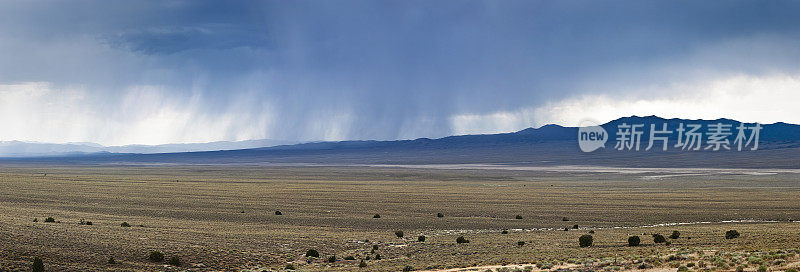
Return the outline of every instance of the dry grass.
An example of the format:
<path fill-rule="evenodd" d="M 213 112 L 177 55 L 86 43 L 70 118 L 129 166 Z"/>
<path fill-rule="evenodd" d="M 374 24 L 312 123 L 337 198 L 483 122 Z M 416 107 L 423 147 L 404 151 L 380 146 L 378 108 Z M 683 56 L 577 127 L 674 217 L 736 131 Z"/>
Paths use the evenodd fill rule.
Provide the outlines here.
<path fill-rule="evenodd" d="M 147 255 L 152 249 L 164 252 L 166 257 L 179 256 L 187 269 L 206 271 L 256 269 L 283 269 L 289 261 L 301 270 L 340 270 L 377 271 L 400 270 L 407 265 L 420 269 L 539 262 L 564 262 L 570 259 L 661 255 L 678 250 L 704 249 L 733 252 L 776 249 L 788 250 L 800 247 L 800 224 L 786 222 L 800 217 L 800 173 L 757 175 L 732 171 L 700 175 L 665 176 L 656 172 L 633 173 L 577 171 L 448 170 L 362 167 L 254 167 L 237 166 L 79 167 L 18 167 L 0 168 L 0 209 L 0 272 L 28 267 L 32 258 L 40 255 L 49 269 L 69 271 L 168 270 L 164 265 L 148 262 Z M 777 220 L 781 223 L 733 223 L 621 229 L 605 229 L 612 226 L 636 226 L 671 222 L 720 221 L 733 219 Z M 641 233 L 668 234 L 677 229 L 683 234 L 669 246 L 654 246 L 650 237 Z M 587 227 L 596 228 L 594 247 L 579 249 L 576 238 L 588 231 Z M 358 268 L 359 259 L 371 256 L 372 245 L 378 245 L 382 260 L 368 260 L 366 268 Z M 354 256 L 357 260 L 325 264 L 328 255 Z M 625 247 L 628 235 L 641 235 L 643 247 Z M 319 250 L 321 257 L 307 265 L 304 253 L 311 248 Z M 737 228 L 743 237 L 725 241 L 724 231 Z M 577 223 L 582 229 L 515 231 L 519 229 L 571 227 Z M 467 244 L 455 244 L 456 237 L 463 235 L 471 241 Z M 418 235 L 429 236 L 425 243 L 415 242 Z M 61 223 L 42 223 L 50 215 Z M 405 231 L 405 239 L 395 237 L 395 230 Z M 82 219 L 95 223 L 89 226 L 77 223 Z M 108 265 L 108 257 L 114 257 L 118 264 Z M 133 227 L 120 227 L 121 222 L 129 222 Z M 501 229 L 512 229 L 509 234 L 500 234 Z"/>

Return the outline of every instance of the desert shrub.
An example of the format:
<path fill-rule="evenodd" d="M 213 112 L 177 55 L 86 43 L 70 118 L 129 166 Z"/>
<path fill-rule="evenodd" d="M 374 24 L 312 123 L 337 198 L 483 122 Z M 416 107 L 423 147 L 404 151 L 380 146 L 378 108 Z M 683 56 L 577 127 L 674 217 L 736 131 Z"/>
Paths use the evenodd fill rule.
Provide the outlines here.
<path fill-rule="evenodd" d="M 108 260 L 108 264 L 112 264 L 110 265 L 116 264 L 116 260 L 112 257 L 111 256 Z"/>
<path fill-rule="evenodd" d="M 275 213 L 273 214 L 278 215 L 282 215 L 282 212 L 280 211 L 275 211 Z"/>
<path fill-rule="evenodd" d="M 376 214 L 372 217 L 375 218 L 380 218 L 382 217 L 378 214 Z"/>
<path fill-rule="evenodd" d="M 520 215 L 516 215 L 516 217 L 514 218 L 518 219 L 522 219 L 524 218 Z"/>
<path fill-rule="evenodd" d="M 376 260 L 381 260 L 382 258 L 383 257 L 379 254 L 376 254 L 374 258 Z"/>
<path fill-rule="evenodd" d="M 508 230 L 504 230 L 500 233 L 503 234 L 508 234 L 509 233 Z"/>
<path fill-rule="evenodd" d="M 404 235 L 403 231 L 396 231 L 395 234 L 398 238 L 400 238 L 404 237 Z"/>
<path fill-rule="evenodd" d="M 747 261 L 752 264 L 756 264 L 758 265 L 763 264 L 765 263 L 763 259 L 753 256 L 749 257 L 748 257 Z"/>
<path fill-rule="evenodd" d="M 757 270 L 757 272 L 766 272 L 767 270 L 767 268 L 766 267 L 762 265 L 763 266 L 760 266 Z"/>
<path fill-rule="evenodd" d="M 575 226 L 574 224 L 572 228 L 574 229 L 578 229 L 579 227 L 579 225 L 575 224 Z"/>
<path fill-rule="evenodd" d="M 566 227 L 562 230 L 566 231 L 569 231 L 569 228 Z"/>
<path fill-rule="evenodd" d="M 459 244 L 464 243 L 468 243 L 471 242 L 467 239 L 463 237 L 465 236 L 459 236 L 456 240 L 456 242 Z"/>
<path fill-rule="evenodd" d="M 526 242 L 524 241 L 519 241 L 516 243 L 520 246 L 524 246 Z"/>
<path fill-rule="evenodd" d="M 685 257 L 678 255 L 670 255 L 665 259 L 668 261 L 681 261 L 686 259 Z"/>
<path fill-rule="evenodd" d="M 379 249 L 379 246 L 377 245 L 373 245 L 372 248 L 373 252 L 374 251 Z"/>
<path fill-rule="evenodd" d="M 181 262 L 180 258 L 176 256 L 172 256 L 168 261 L 169 264 L 173 266 L 181 266 L 182 263 Z"/>
<path fill-rule="evenodd" d="M 55 221 L 56 220 L 52 217 L 47 217 L 44 221 L 44 222 L 49 223 L 54 223 Z"/>
<path fill-rule="evenodd" d="M 328 262 L 331 263 L 335 263 L 337 259 L 335 255 L 330 256 L 328 258 Z"/>
<path fill-rule="evenodd" d="M 671 239 L 678 239 L 680 236 L 680 232 L 678 231 L 673 231 L 671 235 L 668 237 Z"/>
<path fill-rule="evenodd" d="M 122 224 L 121 222 L 121 227 L 130 227 L 132 226 L 128 223 L 127 222 L 123 222 Z"/>
<path fill-rule="evenodd" d="M 38 222 L 38 218 L 34 218 L 33 221 L 34 222 Z"/>
<path fill-rule="evenodd" d="M 444 217 L 443 213 L 437 213 L 437 217 L 440 218 Z"/>
<path fill-rule="evenodd" d="M 579 237 L 579 243 L 580 247 L 587 247 L 592 246 L 593 242 L 593 237 L 590 235 L 586 234 Z"/>
<path fill-rule="evenodd" d="M 785 271 L 787 272 L 798 272 L 798 270 L 794 268 L 790 268 Z"/>
<path fill-rule="evenodd" d="M 694 262 L 690 262 L 685 265 L 688 267 L 694 267 L 696 264 Z"/>
<path fill-rule="evenodd" d="M 285 267 L 286 270 L 294 270 L 296 269 L 294 265 L 292 264 L 287 264 Z"/>
<path fill-rule="evenodd" d="M 418 241 L 421 242 L 425 242 L 426 238 L 424 235 L 420 235 L 418 238 Z"/>
<path fill-rule="evenodd" d="M 86 221 L 85 224 L 88 225 L 93 225 L 93 222 L 91 221 Z"/>
<path fill-rule="evenodd" d="M 652 235 L 654 243 L 664 243 L 666 242 L 666 238 L 663 235 L 659 234 L 654 234 Z"/>
<path fill-rule="evenodd" d="M 33 272 L 44 272 L 44 267 L 43 262 L 41 258 L 35 257 L 37 258 L 34 258 L 31 268 Z"/>
<path fill-rule="evenodd" d="M 564 217 L 563 216 L 562 221 L 568 221 L 570 220 L 566 217 Z"/>
<path fill-rule="evenodd" d="M 740 234 L 738 231 L 734 230 L 730 230 L 725 233 L 725 238 L 728 239 L 732 239 L 737 238 L 741 235 Z"/>
<path fill-rule="evenodd" d="M 687 266 L 679 266 L 677 271 L 681 272 L 685 271 L 688 271 L 689 270 Z"/>
<path fill-rule="evenodd" d="M 156 251 L 151 251 L 148 257 L 148 259 L 152 262 L 162 262 L 164 259 L 164 255 L 162 252 Z"/>
<path fill-rule="evenodd" d="M 652 265 L 645 263 L 641 263 L 637 268 L 641 270 L 643 270 L 653 268 L 653 265 Z"/>
<path fill-rule="evenodd" d="M 591 230 L 587 233 L 593 234 L 596 232 L 593 230 Z"/>
<path fill-rule="evenodd" d="M 308 249 L 305 255 L 307 257 L 311 257 L 318 258 L 319 256 L 319 252 L 317 250 L 313 249 Z"/>
<path fill-rule="evenodd" d="M 637 246 L 639 245 L 641 241 L 639 236 L 632 236 L 628 238 L 628 245 L 634 247 L 632 246 Z"/>
<path fill-rule="evenodd" d="M 347 256 L 342 259 L 346 260 L 355 260 L 355 257 L 351 256 Z"/>
<path fill-rule="evenodd" d="M 358 267 L 362 268 L 367 266 L 366 262 L 363 260 L 361 260 L 358 266 Z"/>
<path fill-rule="evenodd" d="M 412 267 L 408 265 L 403 268 L 403 272 L 406 272 L 413 271 L 413 267 Z"/>

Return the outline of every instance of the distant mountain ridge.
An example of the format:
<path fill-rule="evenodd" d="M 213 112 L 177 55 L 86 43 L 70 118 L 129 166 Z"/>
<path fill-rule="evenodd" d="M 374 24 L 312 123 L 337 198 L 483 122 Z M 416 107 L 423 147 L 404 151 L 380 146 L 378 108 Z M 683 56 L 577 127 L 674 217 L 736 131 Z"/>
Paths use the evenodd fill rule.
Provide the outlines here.
<path fill-rule="evenodd" d="M 265 148 L 261 150 L 296 150 L 386 147 L 400 145 L 408 147 L 452 147 L 479 144 L 524 143 L 537 143 L 559 141 L 571 141 L 577 144 L 578 136 L 578 127 L 565 127 L 553 124 L 549 124 L 538 128 L 527 128 L 513 133 L 450 136 L 436 139 L 422 138 L 411 140 L 381 141 L 351 141 L 329 142 L 316 142 L 285 146 L 278 146 Z M 700 124 L 704 127 L 710 124 L 722 123 L 727 124 L 739 124 L 740 122 L 729 119 L 703 120 L 694 120 L 674 118 L 666 119 L 655 116 L 640 117 L 635 116 L 616 119 L 601 125 L 612 137 L 608 142 L 613 144 L 614 140 L 613 136 L 617 131 L 617 126 L 624 123 L 631 124 L 642 124 L 648 132 L 651 124 L 655 124 L 657 129 L 660 129 L 662 124 L 667 124 L 670 130 L 675 130 L 679 123 L 690 124 Z M 760 133 L 760 141 L 764 143 L 800 143 L 800 125 L 779 122 L 772 124 L 762 124 L 762 129 Z M 641 140 L 645 141 L 649 140 L 649 134 L 643 133 Z M 674 142 L 677 136 L 676 132 L 668 138 Z M 735 136 L 736 130 L 735 125 L 730 129 Z"/>
<path fill-rule="evenodd" d="M 169 144 L 157 145 L 135 145 L 113 146 L 105 146 L 94 143 L 68 143 L 62 144 L 31 142 L 13 141 L 0 141 L 0 157 L 28 157 L 51 156 L 71 156 L 84 155 L 98 153 L 134 153 L 138 154 L 192 152 L 205 151 L 230 150 L 256 148 L 280 145 L 295 144 L 299 142 L 290 141 L 270 140 L 263 140 L 231 141 L 222 141 L 203 143 Z"/>
<path fill-rule="evenodd" d="M 652 123 L 658 128 L 665 122 L 670 130 L 675 130 L 679 123 L 707 125 L 721 123 L 729 124 L 734 137 L 738 121 L 727 119 L 705 120 L 667 119 L 654 116 L 639 117 L 632 116 L 617 119 L 601 125 L 610 135 L 605 147 L 589 153 L 582 152 L 578 147 L 578 128 L 553 125 L 525 129 L 511 133 L 451 136 L 435 139 L 422 138 L 413 140 L 316 142 L 245 149 L 213 151 L 147 154 L 126 154 L 102 153 L 44 158 L 1 159 L 7 163 L 15 162 L 28 163 L 45 162 L 49 163 L 136 164 L 229 164 L 256 165 L 287 164 L 350 164 L 354 165 L 431 164 L 513 164 L 542 166 L 565 165 L 581 165 L 631 167 L 700 167 L 723 168 L 783 168 L 800 169 L 800 125 L 783 123 L 763 124 L 760 133 L 759 148 L 755 151 L 744 151 L 724 150 L 717 152 L 704 150 L 688 151 L 675 148 L 663 151 L 658 148 L 648 151 L 614 150 L 615 136 L 619 124 L 642 124 L 648 131 Z M 649 135 L 643 133 L 641 141 L 642 149 L 647 145 Z M 677 136 L 673 133 L 669 138 L 669 145 L 673 145 Z"/>

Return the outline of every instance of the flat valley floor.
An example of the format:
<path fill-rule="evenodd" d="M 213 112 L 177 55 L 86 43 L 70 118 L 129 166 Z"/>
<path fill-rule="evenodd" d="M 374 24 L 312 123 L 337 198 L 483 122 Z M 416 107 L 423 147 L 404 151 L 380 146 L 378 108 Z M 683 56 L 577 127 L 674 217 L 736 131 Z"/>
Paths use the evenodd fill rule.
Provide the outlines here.
<path fill-rule="evenodd" d="M 86 166 L 5 165 L 0 168 L 0 271 L 30 271 L 32 259 L 41 257 L 47 271 L 272 271 L 293 268 L 299 271 L 346 271 L 459 270 L 493 271 L 573 269 L 578 270 L 733 270 L 756 271 L 763 266 L 773 272 L 799 266 L 800 221 L 800 171 L 781 169 L 625 169 L 582 167 L 511 167 L 491 165 L 343 166 L 305 165 L 237 166 L 214 165 Z M 181 267 L 148 260 L 150 251 L 162 251 L 166 258 L 180 257 Z M 668 236 L 677 229 L 681 236 L 656 245 L 651 235 L 657 233 Z M 591 233 L 594 244 L 589 247 L 578 247 L 578 237 Z M 627 238 L 635 235 L 641 237 L 641 246 L 628 247 Z M 727 230 L 738 230 L 740 238 L 724 239 Z M 305 257 L 309 248 L 319 252 L 320 258 Z M 455 243 L 461 235 L 470 243 Z M 43 222 L 50 216 L 57 222 Z"/>

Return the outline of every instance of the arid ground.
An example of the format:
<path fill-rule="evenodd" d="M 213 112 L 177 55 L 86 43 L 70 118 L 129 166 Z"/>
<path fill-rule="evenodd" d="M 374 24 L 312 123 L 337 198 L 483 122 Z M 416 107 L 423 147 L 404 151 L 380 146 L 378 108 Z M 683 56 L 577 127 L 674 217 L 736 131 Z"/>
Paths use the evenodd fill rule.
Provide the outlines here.
<path fill-rule="evenodd" d="M 307 165 L 237 166 L 212 165 L 104 166 L 68 166 L 18 165 L 0 167 L 0 271 L 29 271 L 33 258 L 41 258 L 47 271 L 271 271 L 292 267 L 299 271 L 369 271 L 440 270 L 469 267 L 482 271 L 561 269 L 620 270 L 642 269 L 661 270 L 735 270 L 756 271 L 760 268 L 777 271 L 799 266 L 800 221 L 800 172 L 795 170 L 679 169 L 627 169 L 571 167 L 538 168 L 486 166 L 335 166 Z M 165 258 L 180 257 L 181 267 L 148 260 L 150 251 L 163 251 Z M 681 235 L 676 239 L 667 238 L 668 243 L 654 244 L 651 234 L 659 233 L 667 236 L 677 229 Z M 578 237 L 592 232 L 593 246 L 580 248 Z M 627 247 L 627 237 L 638 234 L 642 242 L 638 247 Z M 727 230 L 738 230 L 740 238 L 724 239 Z M 320 258 L 304 257 L 309 248 L 319 252 Z M 455 243 L 460 235 L 470 243 Z M 43 222 L 50 216 L 57 222 Z"/>

